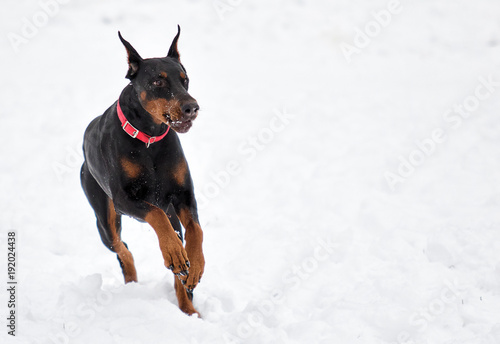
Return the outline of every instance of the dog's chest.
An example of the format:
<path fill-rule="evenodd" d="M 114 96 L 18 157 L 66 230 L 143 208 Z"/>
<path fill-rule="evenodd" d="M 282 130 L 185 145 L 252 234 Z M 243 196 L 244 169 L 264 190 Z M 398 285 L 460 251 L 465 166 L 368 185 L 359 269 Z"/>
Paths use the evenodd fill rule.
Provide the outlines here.
<path fill-rule="evenodd" d="M 142 200 L 159 205 L 168 200 L 177 192 L 181 191 L 187 172 L 187 166 L 184 161 L 179 162 L 170 160 L 157 162 L 151 161 L 136 161 L 132 164 L 122 163 L 123 171 L 123 177 L 122 182 L 123 188 L 129 197 L 136 200 Z"/>

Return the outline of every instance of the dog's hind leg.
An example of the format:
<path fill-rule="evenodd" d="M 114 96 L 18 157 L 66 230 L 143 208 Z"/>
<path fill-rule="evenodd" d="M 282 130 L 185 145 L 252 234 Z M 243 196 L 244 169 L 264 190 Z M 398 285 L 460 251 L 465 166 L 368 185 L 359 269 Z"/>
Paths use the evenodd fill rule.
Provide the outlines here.
<path fill-rule="evenodd" d="M 81 183 L 88 200 L 94 210 L 97 220 L 97 225 L 102 241 L 107 248 L 116 253 L 125 279 L 125 283 L 132 282 L 137 282 L 137 275 L 134 263 L 133 257 L 127 246 L 121 239 L 121 215 L 117 214 L 113 202 L 104 192 L 91 174 L 87 167 L 86 163 L 84 163 L 81 170 Z"/>

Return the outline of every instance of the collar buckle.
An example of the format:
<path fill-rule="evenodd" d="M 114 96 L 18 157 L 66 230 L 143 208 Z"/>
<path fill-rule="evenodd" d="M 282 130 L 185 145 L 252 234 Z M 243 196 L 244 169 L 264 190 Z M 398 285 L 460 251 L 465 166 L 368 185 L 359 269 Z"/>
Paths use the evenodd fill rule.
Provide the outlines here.
<path fill-rule="evenodd" d="M 123 125 L 122 127 L 124 131 L 128 134 L 133 138 L 136 138 L 139 133 L 139 130 L 137 129 L 128 122 L 128 119 Z M 132 128 L 133 132 L 131 133 L 126 129 L 127 125 Z"/>

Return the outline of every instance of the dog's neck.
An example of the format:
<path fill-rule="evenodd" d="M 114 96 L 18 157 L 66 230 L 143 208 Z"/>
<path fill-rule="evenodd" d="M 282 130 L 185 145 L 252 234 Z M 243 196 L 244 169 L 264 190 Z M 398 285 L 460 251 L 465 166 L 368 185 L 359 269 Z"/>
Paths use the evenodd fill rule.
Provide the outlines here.
<path fill-rule="evenodd" d="M 119 98 L 120 105 L 127 120 L 136 128 L 142 132 L 150 136 L 158 136 L 164 133 L 168 129 L 166 123 L 158 124 L 153 121 L 152 117 L 142 106 L 139 101 L 137 93 L 131 84 L 129 84 L 123 90 Z"/>

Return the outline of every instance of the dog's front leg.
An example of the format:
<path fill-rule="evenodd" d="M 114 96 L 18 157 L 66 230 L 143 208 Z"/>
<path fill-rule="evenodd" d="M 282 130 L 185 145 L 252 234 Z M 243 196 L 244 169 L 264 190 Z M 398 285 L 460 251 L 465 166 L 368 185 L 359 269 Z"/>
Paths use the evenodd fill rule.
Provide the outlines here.
<path fill-rule="evenodd" d="M 154 229 L 157 235 L 164 260 L 165 266 L 171 270 L 178 276 L 187 276 L 190 264 L 187 253 L 182 244 L 182 243 L 171 224 L 165 212 L 159 208 L 147 202 L 141 202 L 138 204 L 134 204 L 132 207 L 130 202 L 127 208 L 128 209 L 127 213 L 145 221 Z"/>
<path fill-rule="evenodd" d="M 188 276 L 179 276 L 187 291 L 192 292 L 199 282 L 200 281 L 204 271 L 205 262 L 202 248 L 203 236 L 203 232 L 199 223 L 196 206 L 181 206 L 178 211 L 178 216 L 182 224 L 186 230 L 185 238 L 186 244 L 186 250 L 190 263 L 189 273 Z"/>

